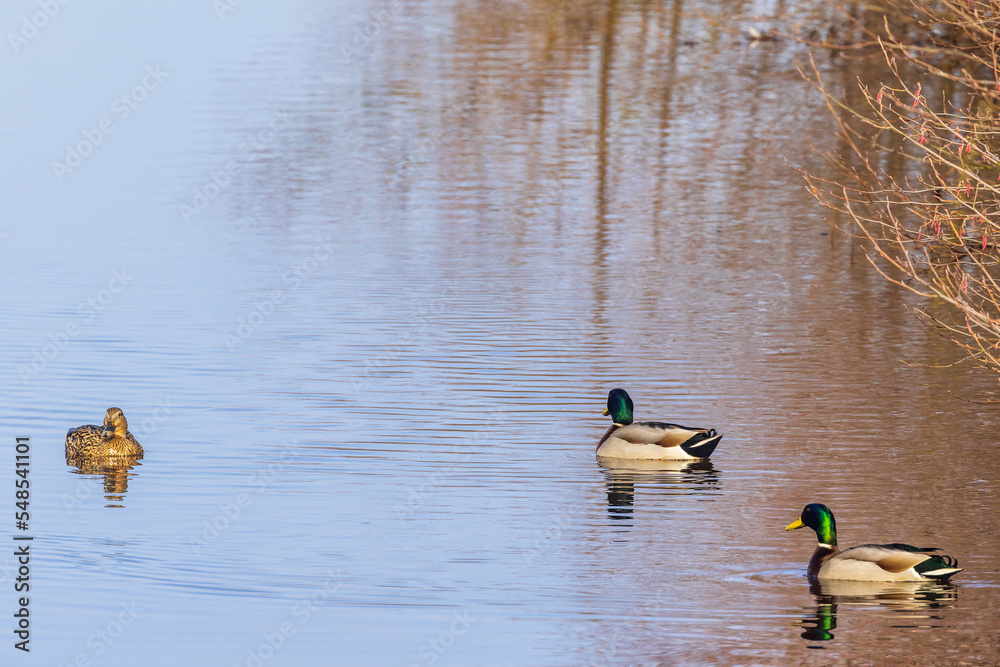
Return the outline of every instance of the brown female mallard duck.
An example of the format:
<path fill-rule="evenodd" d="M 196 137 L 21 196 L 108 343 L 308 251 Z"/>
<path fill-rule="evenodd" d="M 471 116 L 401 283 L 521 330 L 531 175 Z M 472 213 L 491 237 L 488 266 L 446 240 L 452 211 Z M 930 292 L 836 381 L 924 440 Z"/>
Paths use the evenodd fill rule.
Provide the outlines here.
<path fill-rule="evenodd" d="M 121 409 L 114 407 L 107 409 L 103 426 L 85 425 L 67 431 L 65 450 L 67 459 L 96 459 L 141 458 L 144 450 L 129 431 L 126 419 Z"/>
<path fill-rule="evenodd" d="M 609 391 L 607 407 L 603 414 L 612 416 L 613 424 L 597 444 L 597 457 L 604 458 L 643 460 L 688 460 L 709 458 L 723 436 L 713 429 L 693 428 L 665 422 L 633 422 L 633 403 L 627 392 L 619 387 Z"/>
<path fill-rule="evenodd" d="M 818 544 L 808 565 L 807 574 L 810 580 L 816 582 L 840 580 L 878 582 L 899 581 L 946 581 L 961 570 L 956 559 L 950 556 L 933 554 L 939 548 L 923 548 L 900 543 L 880 544 L 864 544 L 840 551 L 837 544 L 836 524 L 831 510 L 825 504 L 813 503 L 806 506 L 798 519 L 787 526 L 786 531 L 806 527 L 812 528 L 817 534 Z"/>

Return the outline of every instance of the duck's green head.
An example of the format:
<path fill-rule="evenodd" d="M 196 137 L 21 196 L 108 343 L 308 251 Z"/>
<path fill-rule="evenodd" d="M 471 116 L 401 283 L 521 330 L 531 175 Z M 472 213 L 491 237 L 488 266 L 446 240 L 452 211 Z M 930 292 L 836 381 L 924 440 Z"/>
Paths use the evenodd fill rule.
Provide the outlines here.
<path fill-rule="evenodd" d="M 603 414 L 612 416 L 613 422 L 620 425 L 628 425 L 632 423 L 633 419 L 633 403 L 626 391 L 620 388 L 615 388 L 609 392 L 607 407 Z"/>
<path fill-rule="evenodd" d="M 826 505 L 819 503 L 811 503 L 804 508 L 799 518 L 787 526 L 785 530 L 791 530 L 806 527 L 812 528 L 816 532 L 819 543 L 826 546 L 835 547 L 837 543 L 835 519 L 832 512 Z"/>

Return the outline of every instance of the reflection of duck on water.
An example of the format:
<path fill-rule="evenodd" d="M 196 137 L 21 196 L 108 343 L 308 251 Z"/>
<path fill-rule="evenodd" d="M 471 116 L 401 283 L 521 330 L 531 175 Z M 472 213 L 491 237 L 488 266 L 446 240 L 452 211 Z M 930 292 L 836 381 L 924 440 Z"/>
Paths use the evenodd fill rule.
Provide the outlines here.
<path fill-rule="evenodd" d="M 648 460 L 634 460 L 602 459 L 600 465 L 604 469 L 607 492 L 608 510 L 611 518 L 622 519 L 631 517 L 636 484 L 646 486 L 654 492 L 660 490 L 671 495 L 690 495 L 718 490 L 721 482 L 718 471 L 710 460 L 664 460 L 660 461 Z"/>
<path fill-rule="evenodd" d="M 812 582 L 810 589 L 816 600 L 815 612 L 797 623 L 803 630 L 800 637 L 812 641 L 827 641 L 835 638 L 832 632 L 837 626 L 838 605 L 864 607 L 879 606 L 903 614 L 917 612 L 915 619 L 918 625 L 926 626 L 929 619 L 940 619 L 936 616 L 927 614 L 927 610 L 952 608 L 957 598 L 957 589 L 954 585 L 931 582 L 871 582 L 849 581 Z M 898 620 L 893 625 L 900 625 Z"/>
<path fill-rule="evenodd" d="M 133 459 L 120 459 L 112 463 L 105 461 L 89 459 L 68 459 L 67 463 L 76 468 L 75 473 L 86 475 L 102 475 L 104 492 L 109 500 L 121 500 L 121 496 L 128 491 L 128 478 L 134 473 L 130 472 L 135 465 L 140 465 Z"/>
<path fill-rule="evenodd" d="M 837 604 L 819 604 L 816 608 L 815 614 L 804 618 L 798 624 L 803 630 L 800 636 L 804 639 L 812 641 L 826 641 L 834 639 L 833 631 L 837 626 Z"/>
<path fill-rule="evenodd" d="M 127 491 L 129 472 L 144 453 L 143 449 L 128 430 L 127 422 L 123 413 L 119 408 L 114 407 L 107 409 L 103 426 L 87 425 L 68 430 L 66 438 L 65 451 L 67 465 L 76 467 L 79 474 L 102 475 L 104 479 L 104 490 L 109 500 L 121 500 L 121 495 Z"/>

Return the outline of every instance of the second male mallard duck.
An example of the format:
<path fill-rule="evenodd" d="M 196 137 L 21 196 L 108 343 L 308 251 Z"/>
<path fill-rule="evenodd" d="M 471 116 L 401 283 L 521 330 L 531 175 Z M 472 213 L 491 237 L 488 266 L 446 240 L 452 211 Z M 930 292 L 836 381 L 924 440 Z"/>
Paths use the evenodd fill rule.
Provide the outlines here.
<path fill-rule="evenodd" d="M 939 548 L 922 548 L 900 543 L 880 544 L 865 544 L 840 551 L 837 544 L 836 524 L 831 510 L 825 504 L 813 503 L 806 506 L 798 519 L 787 526 L 786 531 L 808 526 L 817 533 L 818 544 L 808 564 L 807 575 L 812 582 L 839 580 L 878 582 L 898 581 L 944 581 L 961 571 L 955 558 L 947 555 L 933 555 Z"/>
<path fill-rule="evenodd" d="M 144 454 L 143 449 L 129 431 L 126 419 L 121 409 L 114 407 L 107 409 L 103 426 L 86 425 L 71 429 L 66 434 L 65 454 L 67 459 L 105 459 L 138 458 Z"/>
<path fill-rule="evenodd" d="M 612 416 L 613 424 L 597 444 L 597 456 L 603 458 L 646 460 L 686 460 L 707 458 L 712 454 L 722 437 L 714 429 L 692 428 L 664 422 L 633 422 L 633 402 L 625 390 L 616 388 L 609 392 L 607 407 L 603 414 Z"/>

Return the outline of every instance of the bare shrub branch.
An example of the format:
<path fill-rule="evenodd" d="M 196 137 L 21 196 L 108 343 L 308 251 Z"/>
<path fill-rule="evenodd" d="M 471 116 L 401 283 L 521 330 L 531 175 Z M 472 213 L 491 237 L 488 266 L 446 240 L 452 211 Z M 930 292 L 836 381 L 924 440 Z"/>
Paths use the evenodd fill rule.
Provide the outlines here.
<path fill-rule="evenodd" d="M 848 155 L 825 155 L 837 175 L 830 179 L 804 173 L 811 193 L 825 206 L 844 215 L 840 230 L 862 240 L 870 262 L 886 279 L 921 296 L 949 306 L 914 310 L 914 314 L 933 331 L 955 343 L 967 359 L 1000 375 L 1000 247 L 1000 82 L 997 75 L 1000 52 L 1000 1 L 941 0 L 934 2 L 890 0 L 881 31 L 857 23 L 868 49 L 879 49 L 887 67 L 881 81 L 857 81 L 860 99 L 851 104 L 831 93 L 814 61 L 803 75 L 815 86 L 835 118 Z"/>

